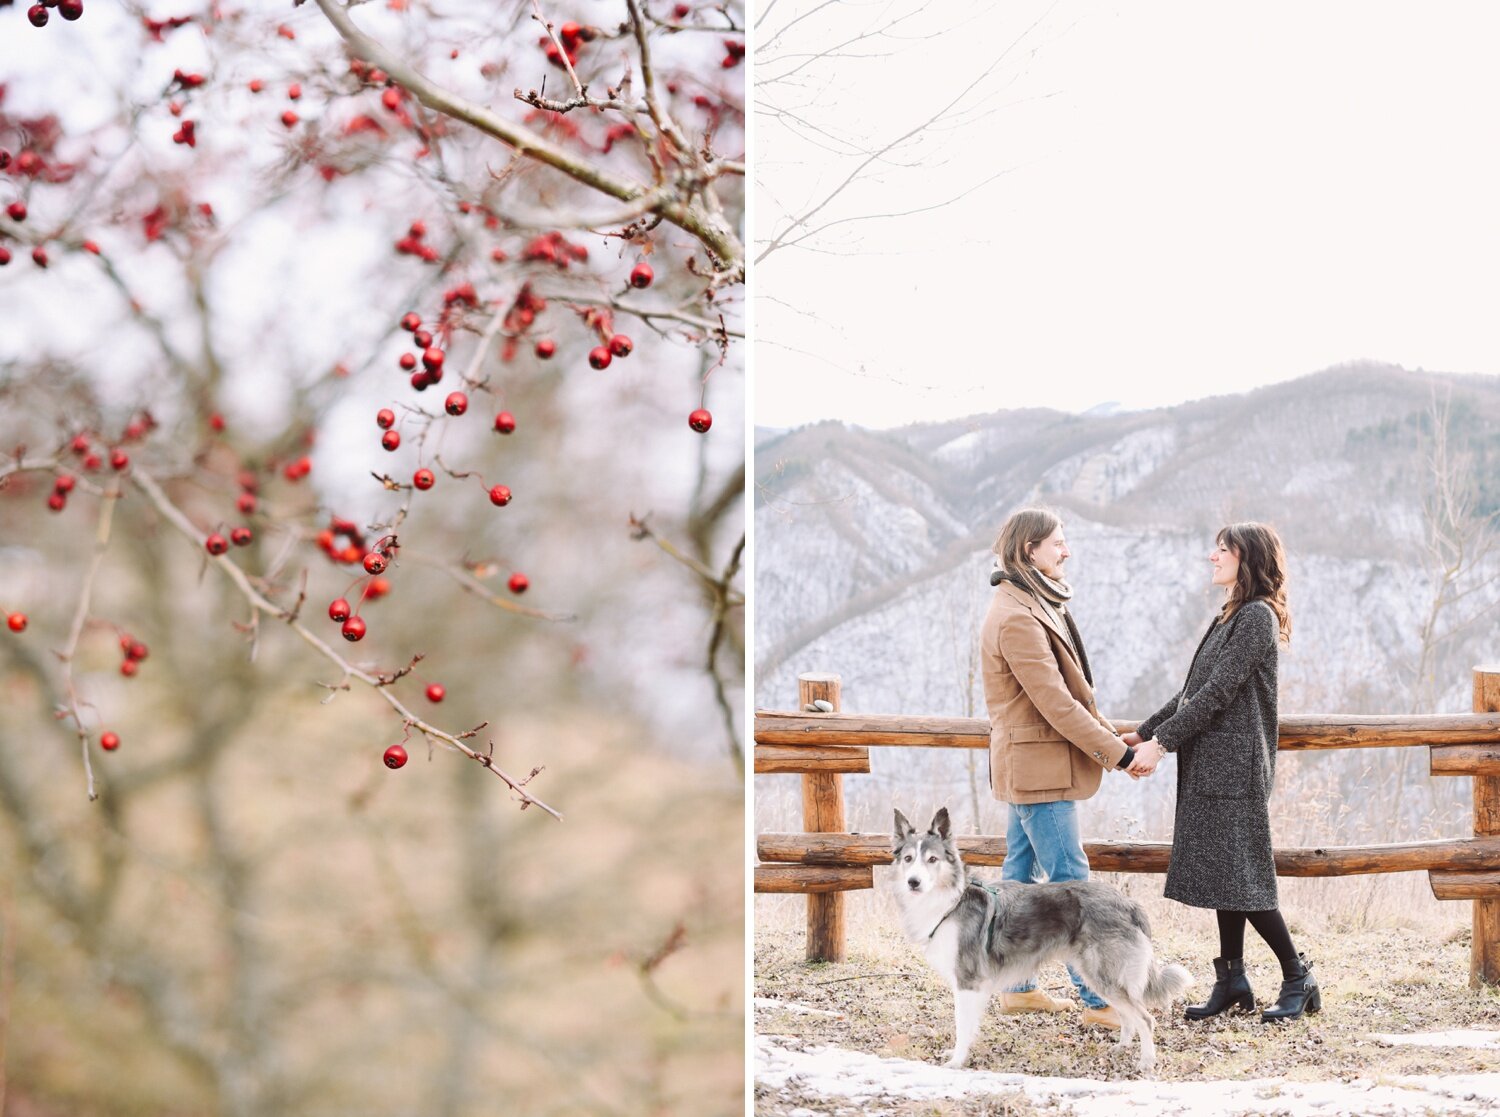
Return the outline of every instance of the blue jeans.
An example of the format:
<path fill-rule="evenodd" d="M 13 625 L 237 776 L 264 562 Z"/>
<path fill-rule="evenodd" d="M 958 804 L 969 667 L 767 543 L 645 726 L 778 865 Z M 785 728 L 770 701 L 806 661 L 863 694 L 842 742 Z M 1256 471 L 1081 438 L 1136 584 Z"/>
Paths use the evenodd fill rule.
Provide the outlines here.
<path fill-rule="evenodd" d="M 1089 876 L 1089 865 L 1082 846 L 1075 801 L 1056 801 L 1031 804 L 1009 804 L 1006 857 L 1002 870 L 1002 880 L 1024 882 L 1086 880 Z M 1067 966 L 1068 973 L 1084 1004 L 1094 1008 L 1104 1007 L 1106 1003 L 1086 985 L 1072 967 Z M 1007 992 L 1027 992 L 1035 989 L 1034 981 L 1005 990 Z"/>

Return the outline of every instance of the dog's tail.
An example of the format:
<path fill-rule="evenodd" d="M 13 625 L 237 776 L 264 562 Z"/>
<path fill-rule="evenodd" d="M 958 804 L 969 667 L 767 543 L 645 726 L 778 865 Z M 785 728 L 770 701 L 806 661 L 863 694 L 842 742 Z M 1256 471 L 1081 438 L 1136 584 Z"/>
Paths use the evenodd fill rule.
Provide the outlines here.
<path fill-rule="evenodd" d="M 1193 978 L 1186 968 L 1177 964 L 1158 966 L 1152 963 L 1144 994 L 1142 998 L 1147 1004 L 1164 1009 L 1168 1008 L 1173 1000 L 1185 992 L 1193 983 Z"/>

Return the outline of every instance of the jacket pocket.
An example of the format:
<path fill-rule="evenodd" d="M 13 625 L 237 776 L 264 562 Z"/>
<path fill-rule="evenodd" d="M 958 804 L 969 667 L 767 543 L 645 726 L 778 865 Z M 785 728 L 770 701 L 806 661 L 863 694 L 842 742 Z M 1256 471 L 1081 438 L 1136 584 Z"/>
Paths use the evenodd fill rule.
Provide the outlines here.
<path fill-rule="evenodd" d="M 1067 790 L 1072 784 L 1071 746 L 1058 740 L 1018 741 L 1013 737 L 1010 749 L 1011 763 L 1011 787 L 1018 791 Z"/>

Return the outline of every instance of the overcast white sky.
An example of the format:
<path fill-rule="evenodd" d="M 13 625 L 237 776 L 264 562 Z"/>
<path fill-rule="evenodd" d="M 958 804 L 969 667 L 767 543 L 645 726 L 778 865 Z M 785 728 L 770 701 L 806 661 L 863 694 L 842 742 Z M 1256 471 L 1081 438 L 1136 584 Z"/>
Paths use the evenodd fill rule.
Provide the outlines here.
<path fill-rule="evenodd" d="M 999 172 L 1006 173 L 957 202 L 925 214 L 840 225 L 805 248 L 779 248 L 756 270 L 753 402 L 757 424 L 784 427 L 832 417 L 879 428 L 1023 405 L 1082 410 L 1106 400 L 1147 407 L 1256 387 L 1361 357 L 1449 372 L 1500 373 L 1500 65 L 1500 4 L 1106 3 L 965 3 L 934 0 L 893 36 L 863 41 L 785 81 L 765 85 L 756 130 L 755 236 L 762 241 L 826 194 L 854 164 L 792 135 L 773 111 L 788 108 L 835 136 L 878 146 L 930 116 L 1031 28 L 950 125 L 925 137 L 914 168 L 890 167 L 839 197 L 817 219 L 913 209 L 952 197 Z M 779 0 L 759 29 L 755 77 L 762 83 L 871 24 L 885 6 L 835 5 L 772 37 L 817 0 Z"/>

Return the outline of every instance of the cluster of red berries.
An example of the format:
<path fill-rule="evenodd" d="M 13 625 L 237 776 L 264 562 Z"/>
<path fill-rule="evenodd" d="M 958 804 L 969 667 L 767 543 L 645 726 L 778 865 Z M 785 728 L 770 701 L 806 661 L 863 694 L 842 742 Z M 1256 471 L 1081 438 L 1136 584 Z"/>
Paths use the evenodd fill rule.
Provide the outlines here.
<path fill-rule="evenodd" d="M 725 38 L 723 42 L 726 53 L 721 62 L 721 68 L 728 69 L 737 66 L 742 60 L 745 54 L 745 45 L 743 41 Z"/>
<path fill-rule="evenodd" d="M 565 271 L 574 261 L 582 262 L 587 260 L 589 255 L 588 248 L 584 245 L 569 241 L 559 232 L 554 231 L 539 235 L 527 243 L 522 253 L 522 260 L 552 264 Z"/>
<path fill-rule="evenodd" d="M 366 552 L 364 535 L 355 523 L 333 516 L 329 527 L 319 532 L 315 539 L 316 545 L 334 562 L 344 564 L 359 563 Z"/>
<path fill-rule="evenodd" d="M 204 545 L 207 552 L 214 557 L 219 557 L 227 553 L 231 542 L 238 547 L 248 546 L 253 540 L 253 532 L 247 526 L 237 526 L 232 529 L 227 540 L 224 535 L 218 532 L 211 533 L 205 538 Z"/>
<path fill-rule="evenodd" d="M 416 353 L 403 353 L 398 360 L 399 367 L 404 371 L 411 373 L 411 387 L 420 392 L 442 380 L 445 352 L 434 344 L 433 334 L 422 328 L 421 318 L 411 311 L 401 319 L 402 328 L 412 333 L 414 346 L 420 351 L 421 370 L 416 370 L 420 359 Z M 382 423 L 385 433 L 382 438 L 382 446 L 389 451 L 393 451 L 401 445 L 399 432 Z"/>
<path fill-rule="evenodd" d="M 437 249 L 424 241 L 427 230 L 424 221 L 417 220 L 410 224 L 407 235 L 395 241 L 395 248 L 402 254 L 414 255 L 429 263 L 437 262 L 440 254 Z"/>
<path fill-rule="evenodd" d="M 74 489 L 76 485 L 76 480 L 72 474 L 62 473 L 55 478 L 53 490 L 47 500 L 48 508 L 55 512 L 61 512 L 66 506 L 68 496 Z"/>
<path fill-rule="evenodd" d="M 550 36 L 543 36 L 539 41 L 539 45 L 543 47 L 548 61 L 562 69 L 565 52 L 568 64 L 576 65 L 582 42 L 592 41 L 597 35 L 596 29 L 579 25 L 573 21 L 567 21 L 558 28 L 557 37 L 558 42 L 554 42 Z M 557 49 L 560 42 L 562 50 Z"/>
<path fill-rule="evenodd" d="M 119 641 L 123 656 L 120 668 L 120 674 L 126 677 L 135 677 L 139 668 L 139 664 L 147 658 L 149 650 L 146 644 L 133 638 L 128 634 L 122 634 Z"/>
<path fill-rule="evenodd" d="M 79 19 L 83 13 L 83 0 L 42 0 L 28 8 L 27 17 L 31 24 L 37 27 L 45 26 L 51 17 L 49 9 L 56 8 L 63 19 L 71 21 Z"/>

